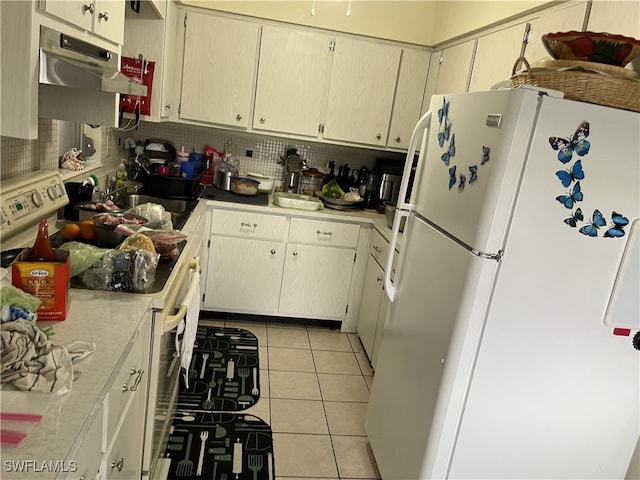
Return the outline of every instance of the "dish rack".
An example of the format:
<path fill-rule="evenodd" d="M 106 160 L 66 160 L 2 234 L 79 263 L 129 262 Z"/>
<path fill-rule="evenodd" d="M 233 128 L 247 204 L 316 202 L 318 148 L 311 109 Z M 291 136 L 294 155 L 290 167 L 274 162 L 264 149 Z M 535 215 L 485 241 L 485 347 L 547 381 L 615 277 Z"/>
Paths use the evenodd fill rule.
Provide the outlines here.
<path fill-rule="evenodd" d="M 513 88 L 517 88 L 523 85 L 532 85 L 561 91 L 565 94 L 565 98 L 580 101 L 617 108 L 640 112 L 640 80 L 620 76 L 602 71 L 602 65 L 594 64 L 594 69 L 592 70 L 582 64 L 569 68 L 556 69 L 550 68 L 532 68 L 527 60 L 523 57 L 519 57 L 514 64 L 510 81 Z M 525 69 L 516 73 L 517 67 L 522 63 Z"/>

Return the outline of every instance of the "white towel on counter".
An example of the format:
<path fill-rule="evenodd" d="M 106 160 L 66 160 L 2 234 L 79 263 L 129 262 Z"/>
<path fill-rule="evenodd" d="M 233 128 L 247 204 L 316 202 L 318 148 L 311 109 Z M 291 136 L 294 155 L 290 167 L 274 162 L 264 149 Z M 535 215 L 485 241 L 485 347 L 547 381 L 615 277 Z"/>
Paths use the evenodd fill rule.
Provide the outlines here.
<path fill-rule="evenodd" d="M 184 300 L 181 306 L 186 306 L 186 315 L 180 322 L 177 327 L 175 342 L 176 351 L 180 359 L 180 364 L 183 370 L 183 376 L 186 388 L 189 388 L 189 370 L 192 359 L 193 350 L 200 311 L 200 273 L 195 270 L 192 274 L 189 287 Z"/>
<path fill-rule="evenodd" d="M 51 343 L 43 332 L 32 322 L 24 320 L 18 320 L 2 324 L 0 332 L 1 346 L 1 382 L 10 382 L 18 389 L 26 391 L 37 391 L 64 394 L 70 391 L 74 376 L 73 362 L 84 358 L 93 353 L 96 345 L 83 342 L 74 342 L 69 348 Z"/>

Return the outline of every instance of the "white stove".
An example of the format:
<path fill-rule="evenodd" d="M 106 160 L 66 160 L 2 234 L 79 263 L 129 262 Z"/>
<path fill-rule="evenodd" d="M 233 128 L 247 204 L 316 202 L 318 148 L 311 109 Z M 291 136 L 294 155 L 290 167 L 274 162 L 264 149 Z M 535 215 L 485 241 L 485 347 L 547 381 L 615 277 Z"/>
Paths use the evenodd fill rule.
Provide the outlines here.
<path fill-rule="evenodd" d="M 31 246 L 36 236 L 36 227 L 40 219 L 44 217 L 48 219 L 50 234 L 54 234 L 57 210 L 63 207 L 69 203 L 62 177 L 58 171 L 48 170 L 35 172 L 2 181 L 0 192 L 0 239 L 4 250 L 12 248 Z"/>

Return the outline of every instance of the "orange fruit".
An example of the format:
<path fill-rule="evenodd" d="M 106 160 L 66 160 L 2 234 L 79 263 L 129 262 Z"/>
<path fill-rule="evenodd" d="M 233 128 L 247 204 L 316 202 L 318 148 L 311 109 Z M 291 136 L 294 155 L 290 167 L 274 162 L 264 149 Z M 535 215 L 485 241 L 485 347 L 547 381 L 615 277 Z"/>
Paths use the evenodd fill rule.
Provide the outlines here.
<path fill-rule="evenodd" d="M 62 237 L 66 240 L 73 240 L 77 239 L 80 235 L 80 228 L 77 224 L 73 223 L 67 223 L 61 228 L 60 232 Z"/>
<path fill-rule="evenodd" d="M 80 223 L 79 228 L 80 232 L 80 236 L 85 240 L 92 241 L 96 239 L 96 229 L 93 220 L 86 220 L 81 222 Z"/>

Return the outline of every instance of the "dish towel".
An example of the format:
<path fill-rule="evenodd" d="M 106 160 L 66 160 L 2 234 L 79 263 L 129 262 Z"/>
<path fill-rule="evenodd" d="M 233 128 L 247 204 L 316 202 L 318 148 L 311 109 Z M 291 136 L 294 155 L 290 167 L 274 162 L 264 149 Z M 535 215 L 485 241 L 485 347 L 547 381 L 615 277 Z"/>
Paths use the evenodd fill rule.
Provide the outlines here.
<path fill-rule="evenodd" d="M 186 306 L 186 314 L 182 321 L 178 324 L 176 333 L 175 342 L 176 351 L 180 359 L 180 363 L 186 388 L 189 388 L 189 382 L 188 373 L 192 358 L 193 351 L 198 323 L 200 308 L 200 273 L 195 270 L 192 274 L 189 287 L 181 306 Z"/>
<path fill-rule="evenodd" d="M 24 320 L 17 320 L 2 324 L 0 332 L 1 372 L 1 382 L 12 382 L 16 388 L 26 391 L 54 392 L 60 394 L 70 391 L 74 376 L 74 370 L 72 362 L 85 358 L 95 350 L 95 345 L 84 342 L 74 342 L 69 348 L 51 343 L 43 332 L 32 322 Z"/>

